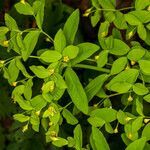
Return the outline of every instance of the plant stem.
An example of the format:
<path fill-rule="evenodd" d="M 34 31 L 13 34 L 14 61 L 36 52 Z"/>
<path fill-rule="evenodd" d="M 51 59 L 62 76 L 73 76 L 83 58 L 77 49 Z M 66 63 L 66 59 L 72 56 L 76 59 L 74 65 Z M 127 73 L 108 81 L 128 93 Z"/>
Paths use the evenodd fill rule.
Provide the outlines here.
<path fill-rule="evenodd" d="M 46 36 L 47 36 L 52 43 L 55 41 L 51 38 L 53 37 L 50 37 L 47 33 L 42 30 L 41 32 Z"/>
<path fill-rule="evenodd" d="M 39 59 L 41 57 L 37 56 L 29 56 L 29 58 L 34 58 Z"/>
<path fill-rule="evenodd" d="M 98 71 L 108 73 L 110 73 L 110 70 L 105 68 L 101 68 L 89 65 L 81 64 L 77 64 L 72 67 L 80 68 L 89 69 Z"/>

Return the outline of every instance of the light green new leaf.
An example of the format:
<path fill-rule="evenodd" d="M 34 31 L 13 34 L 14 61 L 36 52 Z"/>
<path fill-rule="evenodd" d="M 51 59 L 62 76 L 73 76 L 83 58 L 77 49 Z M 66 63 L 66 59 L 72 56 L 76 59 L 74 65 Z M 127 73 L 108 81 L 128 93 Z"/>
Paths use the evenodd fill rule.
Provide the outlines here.
<path fill-rule="evenodd" d="M 58 136 L 56 140 L 52 142 L 52 144 L 58 147 L 62 147 L 68 144 L 68 141 L 66 139 L 59 137 Z"/>
<path fill-rule="evenodd" d="M 105 50 L 101 51 L 97 60 L 97 66 L 101 68 L 105 66 L 108 60 L 108 55 L 109 51 L 108 50 Z"/>
<path fill-rule="evenodd" d="M 139 115 L 144 116 L 143 111 L 143 100 L 138 97 L 136 99 L 135 105 L 136 103 L 136 110 Z"/>
<path fill-rule="evenodd" d="M 63 50 L 66 46 L 66 39 L 62 30 L 60 29 L 55 36 L 54 40 L 54 44 L 55 50 L 61 53 L 62 53 Z"/>
<path fill-rule="evenodd" d="M 66 120 L 68 124 L 74 125 L 78 123 L 78 121 L 70 111 L 66 109 L 64 109 L 62 113 L 63 116 Z"/>
<path fill-rule="evenodd" d="M 117 119 L 117 111 L 111 108 L 99 108 L 101 109 L 96 109 L 89 113 L 91 114 L 88 114 L 92 117 L 95 117 L 100 118 L 107 122 L 111 122 Z"/>
<path fill-rule="evenodd" d="M 79 10 L 78 9 L 74 11 L 71 15 L 66 22 L 64 26 L 64 29 L 63 29 L 65 37 L 66 37 L 67 43 L 68 44 L 73 44 L 77 30 L 78 30 L 79 20 Z"/>
<path fill-rule="evenodd" d="M 114 62 L 111 69 L 111 73 L 112 75 L 120 73 L 123 69 L 124 71 L 124 69 L 127 64 L 127 58 L 125 57 L 121 57 L 116 60 Z"/>
<path fill-rule="evenodd" d="M 81 150 L 82 148 L 82 130 L 80 125 L 79 124 L 75 127 L 74 132 L 75 146 L 76 150 Z"/>
<path fill-rule="evenodd" d="M 109 53 L 119 56 L 125 55 L 130 49 L 128 45 L 121 40 L 119 39 L 114 39 L 113 47 L 114 48 L 110 49 Z"/>
<path fill-rule="evenodd" d="M 65 74 L 65 80 L 68 88 L 67 89 L 70 96 L 73 102 L 79 110 L 86 114 L 88 113 L 88 102 L 87 97 L 83 88 L 80 82 L 78 77 L 74 71 L 70 68 L 67 68 Z"/>
<path fill-rule="evenodd" d="M 57 51 L 45 49 L 46 51 L 41 54 L 40 57 L 42 60 L 48 63 L 56 62 L 62 58 L 62 55 Z"/>
<path fill-rule="evenodd" d="M 89 119 L 88 117 L 88 122 L 94 127 L 102 127 L 105 123 L 106 122 L 102 119 L 98 117 L 90 117 Z"/>
<path fill-rule="evenodd" d="M 92 127 L 92 133 L 90 137 L 90 142 L 93 150 L 110 150 L 109 146 L 104 136 L 100 130 L 94 127 Z"/>
<path fill-rule="evenodd" d="M 44 94 L 49 92 L 53 92 L 55 84 L 55 82 L 53 81 L 48 81 L 48 82 L 43 84 L 42 89 L 42 91 Z"/>
<path fill-rule="evenodd" d="M 32 79 L 28 79 L 26 83 L 25 82 L 24 93 L 24 97 L 28 100 L 30 100 L 32 96 L 32 88 L 33 84 Z"/>
<path fill-rule="evenodd" d="M 109 76 L 106 74 L 102 74 L 104 75 L 101 75 L 92 80 L 85 88 L 85 91 L 89 102 L 98 92 L 99 92 L 104 83 L 108 78 Z"/>
<path fill-rule="evenodd" d="M 96 25 L 97 25 L 101 18 L 101 12 L 98 10 L 97 9 L 93 16 L 91 16 L 91 23 L 94 28 Z"/>
<path fill-rule="evenodd" d="M 34 66 L 30 66 L 30 68 L 35 75 L 39 78 L 45 78 L 49 76 L 50 76 L 50 72 L 42 66 L 36 66 L 32 65 Z"/>
<path fill-rule="evenodd" d="M 150 61 L 148 60 L 140 60 L 139 63 L 140 68 L 143 74 L 146 75 L 150 75 Z"/>
<path fill-rule="evenodd" d="M 133 85 L 133 91 L 138 95 L 144 95 L 148 93 L 149 91 L 147 87 L 146 87 L 141 83 L 137 83 Z"/>
<path fill-rule="evenodd" d="M 144 128 L 142 132 L 142 137 L 146 137 L 146 140 L 149 141 L 150 139 L 150 123 L 148 123 Z"/>
<path fill-rule="evenodd" d="M 37 43 L 40 33 L 40 31 L 30 31 L 25 37 L 23 41 L 25 46 L 25 48 L 26 49 L 22 50 L 22 56 L 24 61 L 26 61 L 33 51 Z"/>
<path fill-rule="evenodd" d="M 137 32 L 139 36 L 142 40 L 145 40 L 147 36 L 147 32 L 143 24 L 139 24 L 137 28 Z"/>
<path fill-rule="evenodd" d="M 139 129 L 140 131 L 141 126 L 142 128 L 143 122 L 143 117 L 137 117 L 132 123 L 132 132 L 134 133 L 138 131 Z"/>
<path fill-rule="evenodd" d="M 98 45 L 90 43 L 86 42 L 88 43 L 82 43 L 76 46 L 80 47 L 79 48 L 78 58 L 77 56 L 75 59 L 71 60 L 71 64 L 74 65 L 81 62 L 85 60 L 91 56 L 97 51 L 98 51 L 100 47 Z"/>
<path fill-rule="evenodd" d="M 99 4 L 105 9 L 115 9 L 114 3 L 110 0 L 109 1 L 107 0 L 98 0 Z"/>
<path fill-rule="evenodd" d="M 25 2 L 24 4 L 20 2 L 19 2 L 15 4 L 15 7 L 18 12 L 19 13 L 25 15 L 33 15 L 34 13 L 33 9 L 29 3 Z"/>
<path fill-rule="evenodd" d="M 4 35 L 9 31 L 8 27 L 2 26 L 0 28 L 0 35 Z"/>
<path fill-rule="evenodd" d="M 143 0 L 136 0 L 135 3 L 135 9 L 137 10 L 141 10 L 145 8 L 149 5 L 150 5 L 150 0 L 144 0 L 144 3 Z"/>
<path fill-rule="evenodd" d="M 150 94 L 149 94 L 145 96 L 144 97 L 143 99 L 148 102 L 150 103 Z"/>
<path fill-rule="evenodd" d="M 145 49 L 144 49 L 140 47 L 135 48 L 137 47 L 133 48 L 130 52 L 129 50 L 128 56 L 127 54 L 128 59 L 135 61 L 137 61 L 141 59 L 145 54 L 146 53 Z"/>
<path fill-rule="evenodd" d="M 146 138 L 144 137 L 139 139 L 138 139 L 131 143 L 131 145 L 130 143 L 126 149 L 127 150 L 143 150 L 146 143 Z"/>
<path fill-rule="evenodd" d="M 71 45 L 67 46 L 65 49 L 64 47 L 63 53 L 62 53 L 64 57 L 67 56 L 70 58 L 68 59 L 72 59 L 76 58 L 79 52 L 79 48 L 76 46 Z"/>
<path fill-rule="evenodd" d="M 22 114 L 16 114 L 12 116 L 14 117 L 13 118 L 18 121 L 23 123 L 24 122 L 28 121 L 30 118 L 29 116 L 26 116 Z"/>
<path fill-rule="evenodd" d="M 43 95 L 39 95 L 35 96 L 34 98 L 32 98 L 30 102 L 31 102 L 32 107 L 38 111 L 39 111 L 46 106 L 47 102 L 45 100 L 42 96 Z"/>

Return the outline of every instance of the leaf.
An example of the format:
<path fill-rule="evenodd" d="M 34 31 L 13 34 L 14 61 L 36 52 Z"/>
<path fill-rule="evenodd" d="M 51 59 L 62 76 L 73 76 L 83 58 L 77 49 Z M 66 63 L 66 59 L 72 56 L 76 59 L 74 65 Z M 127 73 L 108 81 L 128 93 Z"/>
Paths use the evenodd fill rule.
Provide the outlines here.
<path fill-rule="evenodd" d="M 109 53 L 113 54 L 114 55 L 120 56 L 124 55 L 130 50 L 129 46 L 119 39 L 114 39 L 114 42 L 113 47 L 114 48 L 110 49 Z"/>
<path fill-rule="evenodd" d="M 77 30 L 78 30 L 79 20 L 79 10 L 78 9 L 74 11 L 71 15 L 66 22 L 64 26 L 64 29 L 63 29 L 65 37 L 66 37 L 67 43 L 68 44 L 73 44 Z"/>
<path fill-rule="evenodd" d="M 30 31 L 25 37 L 23 43 L 24 41 L 25 46 L 25 50 L 22 51 L 22 56 L 24 61 L 26 61 L 33 51 L 38 41 L 38 40 L 40 33 L 39 31 Z"/>
<path fill-rule="evenodd" d="M 110 150 L 109 146 L 104 136 L 100 130 L 94 127 L 92 127 L 92 133 L 90 137 L 90 142 L 93 150 Z"/>
<path fill-rule="evenodd" d="M 123 71 L 116 76 L 106 85 L 107 89 L 114 91 L 119 91 L 119 93 L 126 92 L 131 88 L 132 84 L 136 81 L 139 74 L 139 71 L 135 69 L 128 69 L 124 71 Z M 120 87 L 121 85 L 121 89 Z"/>
<path fill-rule="evenodd" d="M 26 116 L 22 114 L 16 114 L 12 116 L 14 117 L 13 118 L 18 121 L 23 123 L 24 122 L 28 121 L 30 118 L 29 116 Z"/>
<path fill-rule="evenodd" d="M 138 62 L 141 70 L 144 75 L 150 75 L 150 68 L 149 70 L 150 65 L 150 61 L 148 60 L 141 60 Z"/>
<path fill-rule="evenodd" d="M 87 97 L 83 88 L 80 82 L 78 77 L 74 71 L 70 68 L 67 68 L 65 74 L 65 80 L 68 88 L 67 89 L 68 92 L 73 102 L 79 110 L 86 114 L 88 113 L 88 102 Z"/>
<path fill-rule="evenodd" d="M 29 80 L 25 83 L 24 92 L 24 97 L 28 100 L 30 100 L 32 96 L 32 88 L 33 84 L 32 79 L 27 79 Z"/>
<path fill-rule="evenodd" d="M 127 115 L 121 110 L 120 109 L 117 113 L 117 118 L 120 124 L 124 124 L 123 125 L 127 123 L 126 119 L 127 117 Z"/>
<path fill-rule="evenodd" d="M 67 46 L 65 49 L 64 47 L 63 53 L 62 53 L 64 57 L 67 56 L 70 58 L 68 59 L 72 59 L 76 58 L 79 52 L 79 48 L 76 46 L 71 45 Z"/>
<path fill-rule="evenodd" d="M 143 150 L 146 143 L 146 138 L 144 137 L 139 139 L 138 139 L 131 143 L 131 145 L 130 143 L 126 149 L 127 150 Z"/>
<path fill-rule="evenodd" d="M 42 91 L 44 94 L 49 92 L 53 92 L 55 87 L 55 82 L 53 81 L 49 81 L 45 83 L 44 83 L 42 87 Z"/>
<path fill-rule="evenodd" d="M 148 6 L 149 4 L 150 6 L 150 1 L 149 0 L 145 0 L 143 4 L 143 0 L 136 0 L 135 3 L 135 9 L 137 10 L 141 10 Z"/>
<path fill-rule="evenodd" d="M 144 49 L 140 47 L 135 48 L 137 47 L 133 48 L 130 52 L 129 50 L 128 56 L 127 54 L 128 59 L 135 61 L 137 61 L 141 59 L 145 54 L 146 53 Z"/>
<path fill-rule="evenodd" d="M 9 29 L 7 27 L 3 26 L 1 26 L 0 29 L 0 35 L 6 35 L 4 34 L 8 33 Z"/>
<path fill-rule="evenodd" d="M 106 122 L 102 119 L 98 117 L 90 117 L 89 119 L 88 117 L 88 122 L 94 127 L 102 127 L 105 123 Z"/>
<path fill-rule="evenodd" d="M 95 52 L 99 50 L 100 47 L 98 45 L 90 43 L 86 42 L 88 43 L 82 43 L 76 46 L 80 47 L 79 48 L 78 58 L 77 56 L 75 59 L 71 60 L 71 64 L 74 65 L 81 62 L 85 60 L 95 53 Z"/>
<path fill-rule="evenodd" d="M 144 97 L 143 99 L 149 103 L 150 103 L 150 94 L 149 94 L 145 96 Z"/>
<path fill-rule="evenodd" d="M 85 88 L 85 91 L 89 102 L 98 92 L 99 92 L 102 87 L 104 83 L 108 78 L 109 76 L 106 74 L 102 74 L 104 75 L 101 75 L 92 80 Z"/>
<path fill-rule="evenodd" d="M 107 122 L 111 122 L 117 119 L 117 111 L 111 108 L 99 108 L 101 109 L 96 109 L 89 113 L 91 114 L 88 114 L 92 117 L 95 117 L 100 118 Z"/>
<path fill-rule="evenodd" d="M 97 9 L 92 17 L 91 15 L 91 23 L 94 28 L 96 25 L 97 25 L 101 18 L 101 12 L 98 10 Z"/>
<path fill-rule="evenodd" d="M 149 141 L 150 139 L 150 123 L 148 123 L 144 128 L 142 132 L 142 137 L 146 137 L 146 140 Z"/>
<path fill-rule="evenodd" d="M 62 56 L 59 52 L 52 50 L 45 49 L 47 50 L 41 54 L 40 57 L 42 60 L 48 63 L 56 62 L 62 58 Z"/>
<path fill-rule="evenodd" d="M 143 117 L 137 117 L 132 123 L 132 131 L 133 133 L 136 132 L 141 129 L 141 128 L 143 124 Z"/>
<path fill-rule="evenodd" d="M 75 127 L 74 132 L 75 146 L 76 150 L 81 150 L 82 148 L 82 130 L 80 125 L 79 124 Z"/>
<path fill-rule="evenodd" d="M 139 36 L 142 40 L 145 40 L 147 36 L 147 33 L 145 28 L 143 24 L 139 24 L 137 28 L 137 32 Z"/>
<path fill-rule="evenodd" d="M 101 51 L 98 57 L 97 62 L 97 66 L 100 67 L 100 68 L 105 66 L 108 60 L 108 55 L 109 51 L 108 50 L 105 50 Z"/>
<path fill-rule="evenodd" d="M 65 118 L 68 124 L 74 125 L 78 123 L 78 121 L 70 111 L 66 109 L 64 109 L 62 113 L 64 118 Z"/>
<path fill-rule="evenodd" d="M 56 140 L 52 142 L 52 144 L 58 147 L 62 147 L 68 144 L 68 141 L 66 139 L 59 137 L 58 136 Z"/>
<path fill-rule="evenodd" d="M 133 85 L 133 91 L 138 95 L 144 95 L 148 93 L 149 91 L 147 87 L 146 87 L 141 83 L 137 83 Z"/>
<path fill-rule="evenodd" d="M 143 103 L 142 98 L 141 100 L 138 96 L 136 99 L 136 110 L 139 115 L 144 116 L 143 111 Z"/>
<path fill-rule="evenodd" d="M 16 22 L 9 14 L 5 13 L 5 23 L 7 27 L 11 30 L 18 30 L 18 26 Z"/>
<path fill-rule="evenodd" d="M 62 30 L 60 29 L 55 36 L 54 40 L 54 44 L 55 50 L 59 52 L 60 53 L 62 53 L 63 50 L 66 46 L 66 39 Z"/>
<path fill-rule="evenodd" d="M 30 102 L 31 102 L 32 107 L 38 111 L 39 111 L 46 106 L 47 102 L 45 100 L 42 96 L 43 95 L 39 95 L 35 96 L 34 98 L 32 98 Z"/>
<path fill-rule="evenodd" d="M 19 2 L 15 4 L 15 7 L 18 13 L 25 15 L 33 15 L 34 14 L 33 9 L 29 3 L 25 2 L 24 4 L 20 2 Z"/>
<path fill-rule="evenodd" d="M 36 66 L 32 65 L 34 66 L 30 66 L 30 68 L 35 75 L 39 78 L 45 78 L 50 76 L 50 72 L 42 66 Z"/>
<path fill-rule="evenodd" d="M 115 7 L 113 3 L 111 2 L 113 1 L 108 0 L 110 1 L 106 0 L 98 0 L 99 4 L 105 9 L 115 9 Z"/>
<path fill-rule="evenodd" d="M 125 57 L 121 57 L 116 60 L 114 62 L 111 69 L 111 75 L 117 74 L 121 72 L 123 69 L 124 71 L 124 69 L 127 64 L 127 58 Z"/>

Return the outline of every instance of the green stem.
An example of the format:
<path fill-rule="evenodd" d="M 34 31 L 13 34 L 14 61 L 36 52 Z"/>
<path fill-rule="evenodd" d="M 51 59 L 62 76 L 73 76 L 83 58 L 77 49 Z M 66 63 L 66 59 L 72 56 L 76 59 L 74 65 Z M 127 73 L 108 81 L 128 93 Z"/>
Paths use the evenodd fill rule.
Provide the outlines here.
<path fill-rule="evenodd" d="M 53 37 L 50 37 L 47 33 L 42 30 L 41 32 L 46 36 L 47 36 L 52 43 L 55 41 L 51 38 Z"/>
<path fill-rule="evenodd" d="M 89 65 L 81 64 L 77 64 L 72 67 L 80 68 L 89 69 L 98 71 L 108 73 L 110 73 L 110 70 L 105 68 L 101 68 Z"/>
<path fill-rule="evenodd" d="M 41 57 L 37 56 L 29 56 L 29 58 L 34 58 L 39 59 Z"/>

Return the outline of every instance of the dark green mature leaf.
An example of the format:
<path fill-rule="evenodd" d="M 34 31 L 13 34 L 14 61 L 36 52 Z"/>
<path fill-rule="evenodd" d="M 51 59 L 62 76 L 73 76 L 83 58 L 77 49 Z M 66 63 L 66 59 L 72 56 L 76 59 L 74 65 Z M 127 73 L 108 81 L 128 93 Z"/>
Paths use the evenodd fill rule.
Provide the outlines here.
<path fill-rule="evenodd" d="M 85 60 L 95 53 L 95 52 L 99 50 L 100 47 L 98 45 L 90 43 L 86 42 L 88 43 L 82 43 L 76 46 L 80 47 L 79 48 L 79 50 L 78 57 L 77 57 L 71 61 L 71 64 L 74 65 L 81 62 Z"/>
<path fill-rule="evenodd" d="M 96 109 L 91 112 L 90 111 L 90 116 L 93 117 L 97 117 L 102 119 L 107 122 L 111 122 L 117 119 L 117 111 L 111 108 L 99 108 L 101 109 Z"/>
<path fill-rule="evenodd" d="M 24 51 L 23 49 L 22 52 L 22 56 L 24 60 L 25 61 L 26 61 L 33 51 L 37 43 L 40 33 L 40 31 L 30 31 L 25 37 L 23 43 L 24 41 L 25 47 Z"/>
<path fill-rule="evenodd" d="M 42 60 L 48 63 L 56 62 L 62 58 L 62 55 L 57 51 L 45 49 L 47 50 L 41 54 L 40 57 Z"/>
<path fill-rule="evenodd" d="M 25 15 L 33 15 L 34 13 L 33 9 L 29 3 L 25 2 L 24 4 L 20 2 L 19 2 L 15 4 L 15 7 L 18 12 L 19 13 Z"/>
<path fill-rule="evenodd" d="M 64 26 L 64 29 L 63 29 L 65 37 L 66 37 L 67 43 L 68 44 L 73 44 L 77 30 L 78 30 L 79 20 L 79 10 L 78 9 L 74 11 L 68 19 Z"/>
<path fill-rule="evenodd" d="M 131 145 L 130 143 L 126 149 L 127 150 L 143 150 L 146 143 L 146 138 L 144 137 L 139 139 L 138 139 L 131 143 Z"/>
<path fill-rule="evenodd" d="M 54 40 L 54 44 L 55 50 L 61 53 L 62 53 L 63 50 L 66 46 L 66 39 L 62 30 L 60 29 L 55 36 Z"/>
<path fill-rule="evenodd" d="M 68 88 L 67 89 L 70 96 L 73 102 L 79 110 L 86 114 L 88 113 L 88 102 L 87 97 L 83 88 L 80 82 L 78 77 L 74 71 L 70 68 L 67 68 L 65 74 L 65 80 Z"/>
<path fill-rule="evenodd" d="M 90 142 L 93 150 L 110 150 L 109 145 L 108 145 L 106 140 L 104 136 L 100 130 L 94 127 L 92 127 L 92 133 L 90 137 Z"/>
<path fill-rule="evenodd" d="M 89 101 L 97 94 L 103 85 L 106 80 L 107 80 L 109 76 L 110 75 L 104 74 L 102 75 L 101 75 L 92 80 L 85 88 L 85 90 L 87 97 Z"/>
<path fill-rule="evenodd" d="M 75 146 L 76 150 L 81 150 L 82 148 L 82 139 L 83 141 L 82 136 L 82 130 L 80 125 L 79 124 L 75 127 L 74 132 Z"/>

